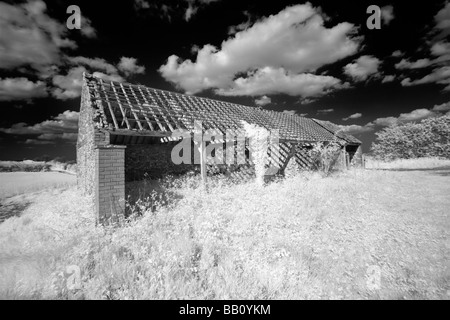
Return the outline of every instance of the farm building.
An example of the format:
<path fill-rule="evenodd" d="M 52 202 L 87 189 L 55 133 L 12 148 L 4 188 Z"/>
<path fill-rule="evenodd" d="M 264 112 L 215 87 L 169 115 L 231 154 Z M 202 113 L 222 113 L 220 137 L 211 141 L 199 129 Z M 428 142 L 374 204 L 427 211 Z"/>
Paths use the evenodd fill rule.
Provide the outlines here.
<path fill-rule="evenodd" d="M 210 162 L 204 157 L 206 142 L 201 142 L 194 152 L 200 155 L 200 164 L 188 163 L 175 164 L 170 156 L 180 138 L 173 134 L 181 131 L 194 134 L 196 130 L 213 131 L 225 136 L 227 131 L 241 131 L 243 121 L 268 130 L 278 130 L 278 153 L 268 151 L 267 164 L 282 171 L 292 157 L 299 167 L 310 168 L 313 164 L 308 151 L 314 143 L 320 142 L 327 143 L 334 141 L 340 144 L 345 165 L 356 164 L 360 161 L 360 141 L 349 135 L 339 132 L 339 127 L 329 122 L 294 115 L 188 95 L 149 88 L 141 85 L 134 85 L 103 80 L 88 74 L 83 74 L 83 81 L 77 146 L 78 184 L 85 194 L 92 195 L 96 205 L 97 222 L 104 223 L 125 212 L 125 197 L 126 183 L 146 177 L 158 178 L 168 173 L 173 174 L 182 173 L 201 167 L 202 178 L 220 169 L 242 177 L 252 175 L 252 163 L 250 158 L 244 157 L 245 166 L 221 165 Z M 230 140 L 213 140 L 229 146 Z M 195 127 L 194 123 L 201 123 L 201 128 Z M 232 149 L 225 147 L 225 153 Z M 233 147 L 236 141 L 231 141 Z"/>

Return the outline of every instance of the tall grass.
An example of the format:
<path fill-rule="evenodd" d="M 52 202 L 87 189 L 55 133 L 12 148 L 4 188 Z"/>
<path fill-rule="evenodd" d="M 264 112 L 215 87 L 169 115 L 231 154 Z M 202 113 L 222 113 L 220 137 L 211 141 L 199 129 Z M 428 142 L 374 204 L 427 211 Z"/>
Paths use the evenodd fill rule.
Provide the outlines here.
<path fill-rule="evenodd" d="M 147 185 L 149 193 L 140 204 L 139 214 L 116 228 L 95 227 L 88 202 L 74 190 L 65 191 L 56 196 L 49 194 L 28 209 L 23 216 L 5 221 L 0 227 L 0 298 L 21 298 L 148 299 L 270 299 L 353 298 L 443 298 L 449 283 L 445 275 L 448 260 L 442 236 L 448 237 L 448 221 L 446 188 L 422 178 L 423 185 L 418 185 L 415 177 L 409 178 L 411 173 L 363 170 L 356 169 L 324 178 L 316 173 L 303 173 L 262 186 L 251 182 L 235 184 L 222 179 L 211 179 L 207 189 L 199 188 L 199 176 L 168 180 L 155 192 Z M 74 292 L 67 291 L 62 273 L 68 265 L 78 265 L 81 270 L 81 289 Z M 381 289 L 375 291 L 367 286 L 367 267 L 378 265 L 382 271 Z M 433 178 L 444 184 L 444 177 Z M 431 211 L 423 216 L 423 208 Z"/>
<path fill-rule="evenodd" d="M 388 161 L 377 160 L 373 158 L 366 158 L 366 168 L 371 169 L 428 169 L 446 167 L 450 167 L 450 159 L 443 159 L 436 157 L 422 157 L 424 158 L 404 159 L 399 159 Z"/>

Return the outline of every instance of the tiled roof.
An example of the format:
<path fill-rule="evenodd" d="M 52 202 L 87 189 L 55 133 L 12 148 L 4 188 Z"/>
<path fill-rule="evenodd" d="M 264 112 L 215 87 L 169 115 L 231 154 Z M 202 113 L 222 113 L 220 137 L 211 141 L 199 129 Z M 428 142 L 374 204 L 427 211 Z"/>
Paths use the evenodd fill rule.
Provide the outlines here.
<path fill-rule="evenodd" d="M 356 138 L 342 131 L 340 127 L 337 125 L 331 122 L 322 120 L 312 119 L 321 125 L 328 130 L 332 132 L 349 143 L 354 144 L 361 144 L 362 142 Z"/>
<path fill-rule="evenodd" d="M 98 115 L 96 119 L 98 126 L 114 131 L 121 131 L 136 132 L 136 134 L 161 134 L 161 136 L 167 136 L 177 129 L 193 130 L 193 124 L 194 120 L 202 122 L 205 129 L 216 129 L 225 134 L 227 129 L 237 130 L 242 128 L 242 120 L 270 129 L 280 129 L 280 139 L 287 141 L 303 141 L 307 142 L 330 141 L 334 139 L 334 132 L 330 126 L 322 123 L 321 121 L 280 112 L 265 110 L 261 108 L 242 105 L 189 95 L 154 89 L 140 85 L 134 85 L 104 80 L 85 74 L 84 81 L 94 106 L 98 109 Z M 350 143 L 351 139 L 343 138 Z"/>

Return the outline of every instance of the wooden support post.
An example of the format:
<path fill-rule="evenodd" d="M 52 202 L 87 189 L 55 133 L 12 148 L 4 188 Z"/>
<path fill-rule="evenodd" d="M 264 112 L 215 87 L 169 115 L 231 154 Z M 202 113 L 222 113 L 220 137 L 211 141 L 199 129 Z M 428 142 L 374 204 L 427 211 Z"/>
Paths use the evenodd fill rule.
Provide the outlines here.
<path fill-rule="evenodd" d="M 365 169 L 366 167 L 366 159 L 365 154 L 362 154 L 361 156 L 362 168 Z"/>
<path fill-rule="evenodd" d="M 200 161 L 201 175 L 203 186 L 206 186 L 207 175 L 206 168 L 206 142 L 202 140 L 199 144 Z"/>
<path fill-rule="evenodd" d="M 345 159 L 346 169 L 348 170 L 350 166 L 350 157 L 349 153 L 345 151 Z"/>

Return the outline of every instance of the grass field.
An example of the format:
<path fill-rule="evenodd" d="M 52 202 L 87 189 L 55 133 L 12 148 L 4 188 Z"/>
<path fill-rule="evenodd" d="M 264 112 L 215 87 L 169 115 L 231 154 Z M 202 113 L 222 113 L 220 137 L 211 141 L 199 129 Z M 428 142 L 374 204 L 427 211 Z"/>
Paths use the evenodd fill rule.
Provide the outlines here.
<path fill-rule="evenodd" d="M 20 217 L 13 217 L 0 224 L 0 298 L 13 299 L 31 298 L 138 299 L 441 299 L 450 299 L 450 165 L 442 161 L 423 167 L 426 160 L 419 160 L 397 167 L 393 164 L 383 170 L 352 170 L 323 178 L 319 174 L 305 173 L 261 187 L 249 182 L 237 185 L 218 180 L 211 183 L 207 192 L 197 187 L 197 177 L 175 180 L 164 190 L 172 201 L 167 205 L 155 194 L 142 203 L 141 207 L 151 206 L 157 208 L 114 230 L 95 226 L 89 203 L 74 188 L 41 191 Z M 81 289 L 71 292 L 64 285 L 64 270 L 73 264 L 81 268 Z"/>
<path fill-rule="evenodd" d="M 0 172 L 0 199 L 22 194 L 36 192 L 36 191 L 47 190 L 50 188 L 58 188 L 76 185 L 76 176 L 70 174 L 54 172 Z"/>

